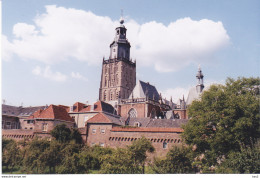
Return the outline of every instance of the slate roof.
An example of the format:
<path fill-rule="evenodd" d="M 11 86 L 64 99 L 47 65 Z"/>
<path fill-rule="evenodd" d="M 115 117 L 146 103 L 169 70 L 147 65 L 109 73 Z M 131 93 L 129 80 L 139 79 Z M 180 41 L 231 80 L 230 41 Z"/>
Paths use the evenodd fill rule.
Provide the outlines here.
<path fill-rule="evenodd" d="M 149 97 L 147 98 L 158 101 L 160 98 L 159 94 L 156 88 L 152 85 L 147 82 L 148 83 L 142 82 L 144 81 L 139 80 L 136 85 L 129 97 L 129 99 L 134 98 L 146 98 L 147 95 Z"/>
<path fill-rule="evenodd" d="M 189 121 L 186 119 L 151 119 L 151 123 L 150 121 L 147 125 L 147 127 L 166 127 L 177 128 L 181 128 L 181 127 L 184 123 L 184 125 Z"/>
<path fill-rule="evenodd" d="M 196 87 L 192 87 L 189 91 L 188 96 L 186 102 L 187 105 L 189 105 L 193 102 L 192 101 L 196 100 L 200 98 L 200 94 L 201 93 L 197 92 Z"/>
<path fill-rule="evenodd" d="M 29 117 L 31 119 L 55 119 L 67 121 L 74 122 L 74 121 L 69 115 L 65 108 L 61 106 L 51 105 L 49 107 L 44 110 L 39 110 Z"/>
<path fill-rule="evenodd" d="M 189 121 L 185 119 L 159 119 L 141 118 L 129 118 L 127 119 L 121 119 L 122 122 L 126 124 L 124 125 L 135 126 L 135 123 L 138 122 L 140 123 L 140 127 L 156 127 L 173 128 L 180 128 L 182 125 L 187 123 Z"/>
<path fill-rule="evenodd" d="M 3 104 L 2 105 L 2 115 L 6 115 L 10 116 L 21 117 L 28 116 L 32 114 L 37 111 L 37 110 L 46 108 L 46 106 L 39 106 L 29 107 L 25 107 L 19 106 L 21 107 L 7 105 Z"/>
<path fill-rule="evenodd" d="M 88 120 L 87 119 L 87 123 L 107 123 L 119 125 L 124 125 L 121 121 L 118 116 L 114 115 L 112 115 L 104 113 L 98 113 L 98 114 L 94 116 Z"/>

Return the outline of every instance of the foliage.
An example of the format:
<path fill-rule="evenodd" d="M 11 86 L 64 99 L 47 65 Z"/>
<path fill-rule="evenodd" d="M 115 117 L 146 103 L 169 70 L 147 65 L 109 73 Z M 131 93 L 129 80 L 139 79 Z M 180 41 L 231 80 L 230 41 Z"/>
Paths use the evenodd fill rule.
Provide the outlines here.
<path fill-rule="evenodd" d="M 18 166 L 21 160 L 21 152 L 16 142 L 9 140 L 3 139 L 2 150 L 2 165 L 7 167 L 7 169 L 8 171 L 10 167 L 10 172 L 12 173 L 14 169 L 15 166 Z"/>
<path fill-rule="evenodd" d="M 75 141 L 75 143 L 80 144 L 82 144 L 83 140 L 82 142 L 82 137 L 79 131 L 77 130 L 79 129 L 73 128 L 71 130 L 71 139 Z"/>
<path fill-rule="evenodd" d="M 241 146 L 241 152 L 231 152 L 228 156 L 228 157 L 220 166 L 217 170 L 218 173 L 260 173 L 260 147 L 259 143 L 252 147 L 252 148 L 248 146 Z"/>
<path fill-rule="evenodd" d="M 27 173 L 43 173 L 43 172 L 45 168 L 43 163 L 41 159 L 39 159 L 44 151 L 50 147 L 50 142 L 46 140 L 42 139 L 42 140 L 37 139 L 33 139 L 32 141 L 28 143 L 28 145 L 24 148 L 25 153 L 23 161 L 23 171 L 25 171 Z"/>
<path fill-rule="evenodd" d="M 138 165 L 134 163 L 134 161 L 132 158 L 131 154 L 130 154 L 128 149 L 122 148 L 118 148 L 110 155 L 105 155 L 104 158 L 102 166 L 101 164 L 101 169 L 100 173 L 111 174 L 128 174 L 141 173 L 142 171 Z"/>
<path fill-rule="evenodd" d="M 260 105 L 259 98 L 259 92 L 260 78 L 239 78 L 236 80 L 228 78 L 225 85 L 212 85 L 209 90 L 203 92 L 200 100 L 193 101 L 193 102 L 188 109 L 188 114 L 191 118 L 184 128 L 183 138 L 188 145 L 196 146 L 195 152 L 199 155 L 204 155 L 204 164 L 208 166 L 217 165 L 232 152 L 242 152 L 240 145 L 251 146 L 254 144 L 259 137 L 260 133 L 260 116 L 259 109 Z"/>
<path fill-rule="evenodd" d="M 103 161 L 101 167 L 101 173 L 119 174 L 122 173 L 128 174 L 129 173 L 133 174 L 136 173 L 144 173 L 144 169 L 145 161 L 147 157 L 146 152 L 154 152 L 154 148 L 149 140 L 143 137 L 139 139 L 133 142 L 134 143 L 126 148 L 119 148 L 113 151 L 112 154 L 107 154 L 103 157 Z"/>
<path fill-rule="evenodd" d="M 191 148 L 182 147 L 178 147 L 176 146 L 172 148 L 171 148 L 168 153 L 167 152 L 166 158 L 160 159 L 156 158 L 153 165 L 151 165 L 154 172 L 157 173 L 165 174 L 174 173 L 192 173 L 193 171 L 192 162 L 193 158 L 191 152 L 192 152 Z"/>
<path fill-rule="evenodd" d="M 93 157 L 93 159 L 91 161 L 91 169 L 96 169 L 94 170 L 100 169 L 102 164 L 104 160 L 104 156 L 107 155 L 112 154 L 113 150 L 114 149 L 106 147 L 104 148 L 100 146 L 96 145 L 92 147 L 91 147 L 89 151 Z"/>
<path fill-rule="evenodd" d="M 55 138 L 58 141 L 62 143 L 67 142 L 71 140 L 71 130 L 68 128 L 67 128 L 65 124 L 60 124 L 56 126 L 55 126 L 53 130 L 51 132 L 51 136 Z"/>
<path fill-rule="evenodd" d="M 142 166 L 143 170 L 142 171 L 144 174 L 144 168 L 145 161 L 147 157 L 146 152 L 147 152 L 151 153 L 155 151 L 155 149 L 152 145 L 152 144 L 149 140 L 144 137 L 142 137 L 139 139 L 134 141 L 132 145 L 128 146 L 129 151 L 131 156 L 131 159 L 133 159 L 135 166 Z"/>
<path fill-rule="evenodd" d="M 50 144 L 49 148 L 44 150 L 41 154 L 40 154 L 38 159 L 39 159 L 41 163 L 41 166 L 43 169 L 47 169 L 45 168 L 49 167 L 49 173 L 55 173 L 55 170 L 56 166 L 60 164 L 62 157 L 61 151 L 62 145 L 62 144 L 56 141 L 51 141 Z"/>

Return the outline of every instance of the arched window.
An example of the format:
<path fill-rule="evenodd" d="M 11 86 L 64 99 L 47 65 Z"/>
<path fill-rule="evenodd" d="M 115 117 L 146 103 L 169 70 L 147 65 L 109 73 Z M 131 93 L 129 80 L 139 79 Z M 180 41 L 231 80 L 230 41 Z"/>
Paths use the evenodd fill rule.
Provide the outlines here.
<path fill-rule="evenodd" d="M 111 90 L 110 95 L 110 100 L 113 100 L 113 94 Z"/>
<path fill-rule="evenodd" d="M 131 108 L 128 113 L 128 116 L 131 118 L 136 118 L 137 116 L 137 111 L 133 108 Z"/>
<path fill-rule="evenodd" d="M 119 92 L 117 90 L 116 95 L 116 99 L 120 98 L 119 97 Z"/>
<path fill-rule="evenodd" d="M 139 122 L 135 122 L 134 125 L 136 127 L 140 127 L 141 125 L 141 123 Z"/>
<path fill-rule="evenodd" d="M 105 86 L 107 86 L 107 75 L 105 78 Z"/>

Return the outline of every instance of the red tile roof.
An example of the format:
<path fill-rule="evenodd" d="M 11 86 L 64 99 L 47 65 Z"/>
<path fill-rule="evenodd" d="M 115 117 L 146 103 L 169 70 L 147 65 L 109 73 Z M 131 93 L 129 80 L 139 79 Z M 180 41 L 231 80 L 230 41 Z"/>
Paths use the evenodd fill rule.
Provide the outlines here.
<path fill-rule="evenodd" d="M 109 115 L 104 113 L 99 113 L 97 114 L 93 117 L 88 120 L 87 119 L 87 123 L 111 123 L 119 125 L 123 125 L 122 124 L 118 117 Z"/>
<path fill-rule="evenodd" d="M 120 132 L 177 132 L 179 133 L 185 131 L 181 128 L 165 128 L 159 127 L 161 128 L 152 127 L 154 128 L 150 127 L 131 127 L 133 128 L 129 127 L 128 128 L 118 127 L 113 127 L 111 131 Z"/>
<path fill-rule="evenodd" d="M 73 112 L 77 112 L 81 111 L 84 107 L 85 106 L 87 105 L 79 102 L 77 102 L 72 106 L 76 107 L 73 109 Z"/>
<path fill-rule="evenodd" d="M 80 103 L 78 102 L 73 105 L 75 108 L 74 107 L 73 112 L 107 112 L 113 114 L 117 113 L 116 112 L 116 110 L 109 104 L 99 100 L 100 101 L 98 101 L 92 105 L 86 105 L 82 103 Z"/>
<path fill-rule="evenodd" d="M 41 109 L 38 110 L 28 117 L 30 119 L 36 118 L 39 117 L 39 116 L 43 110 Z"/>
<path fill-rule="evenodd" d="M 56 119 L 61 120 L 74 122 L 72 118 L 69 115 L 66 110 L 63 106 L 50 105 L 49 107 L 44 110 L 39 110 L 33 114 L 34 115 L 30 116 L 30 118 L 39 119 Z"/>

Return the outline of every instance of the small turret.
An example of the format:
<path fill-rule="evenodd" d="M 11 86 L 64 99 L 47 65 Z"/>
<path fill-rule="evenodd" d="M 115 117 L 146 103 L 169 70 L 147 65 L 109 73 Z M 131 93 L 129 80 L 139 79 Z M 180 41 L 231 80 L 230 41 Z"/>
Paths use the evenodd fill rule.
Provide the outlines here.
<path fill-rule="evenodd" d="M 197 80 L 197 84 L 196 89 L 198 93 L 201 93 L 204 88 L 203 80 L 204 76 L 201 70 L 201 68 L 199 64 L 198 71 L 198 72 L 196 76 Z"/>

